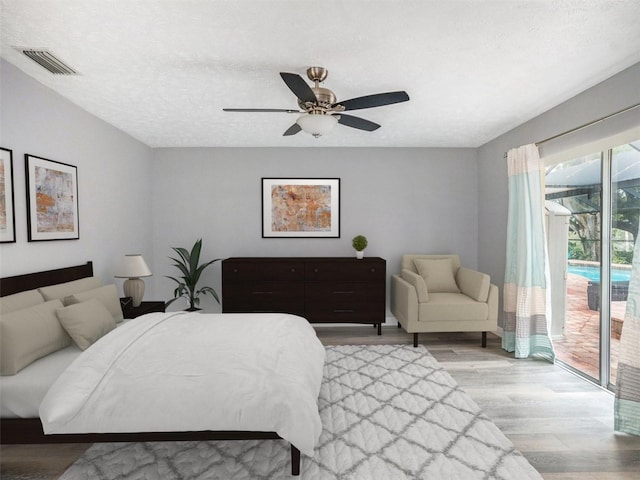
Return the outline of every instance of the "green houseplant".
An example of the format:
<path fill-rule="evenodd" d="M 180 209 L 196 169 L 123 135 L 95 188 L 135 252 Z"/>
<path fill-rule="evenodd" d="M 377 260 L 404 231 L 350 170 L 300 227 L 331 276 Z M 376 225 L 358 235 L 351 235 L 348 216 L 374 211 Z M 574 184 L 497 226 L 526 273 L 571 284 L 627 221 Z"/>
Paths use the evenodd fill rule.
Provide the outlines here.
<path fill-rule="evenodd" d="M 363 253 L 368 244 L 367 238 L 365 236 L 361 235 L 356 235 L 352 240 L 352 245 L 355 250 L 356 250 L 356 254 L 357 258 L 363 258 L 364 253 Z"/>
<path fill-rule="evenodd" d="M 170 276 L 165 277 L 177 282 L 177 286 L 174 291 L 174 298 L 168 301 L 166 307 L 180 298 L 185 297 L 189 303 L 188 311 L 194 311 L 199 310 L 200 299 L 200 295 L 211 294 L 220 305 L 220 300 L 216 291 L 211 287 L 205 286 L 198 289 L 197 285 L 204 270 L 209 266 L 220 259 L 215 259 L 199 265 L 202 243 L 202 239 L 198 239 L 195 243 L 190 251 L 184 248 L 178 247 L 171 247 L 179 256 L 179 258 L 168 257 L 175 262 L 174 265 L 183 275 L 177 278 Z"/>

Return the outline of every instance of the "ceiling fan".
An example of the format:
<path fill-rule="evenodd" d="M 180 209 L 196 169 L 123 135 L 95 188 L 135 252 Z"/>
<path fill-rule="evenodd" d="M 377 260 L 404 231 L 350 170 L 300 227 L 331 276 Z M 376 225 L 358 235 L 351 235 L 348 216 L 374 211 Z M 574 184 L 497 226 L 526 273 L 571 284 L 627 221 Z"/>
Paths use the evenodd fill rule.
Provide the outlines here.
<path fill-rule="evenodd" d="M 379 128 L 379 124 L 370 121 L 359 117 L 342 113 L 346 111 L 376 107 L 408 101 L 410 96 L 404 91 L 388 92 L 364 96 L 338 102 L 334 92 L 318 85 L 327 78 L 328 70 L 322 67 L 309 67 L 306 72 L 308 77 L 315 84 L 312 88 L 299 74 L 281 72 L 280 76 L 288 87 L 296 96 L 300 110 L 292 109 L 236 108 L 224 108 L 223 111 L 232 112 L 276 112 L 301 114 L 294 124 L 285 131 L 283 136 L 295 135 L 302 130 L 318 137 L 327 133 L 338 123 L 350 127 L 367 131 L 373 131 Z"/>

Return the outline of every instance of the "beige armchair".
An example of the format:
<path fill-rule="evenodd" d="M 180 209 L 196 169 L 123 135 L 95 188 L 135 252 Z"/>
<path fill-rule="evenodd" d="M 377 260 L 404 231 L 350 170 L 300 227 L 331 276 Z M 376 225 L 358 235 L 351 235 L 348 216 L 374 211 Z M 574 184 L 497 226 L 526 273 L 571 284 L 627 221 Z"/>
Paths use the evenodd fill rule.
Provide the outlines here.
<path fill-rule="evenodd" d="M 496 285 L 491 284 L 489 275 L 461 267 L 458 255 L 425 255 L 409 254 L 402 257 L 400 274 L 391 275 L 391 311 L 403 328 L 409 333 L 413 333 L 414 347 L 418 345 L 418 333 L 477 331 L 482 332 L 482 347 L 486 347 L 486 332 L 497 330 L 498 302 L 498 289 Z"/>

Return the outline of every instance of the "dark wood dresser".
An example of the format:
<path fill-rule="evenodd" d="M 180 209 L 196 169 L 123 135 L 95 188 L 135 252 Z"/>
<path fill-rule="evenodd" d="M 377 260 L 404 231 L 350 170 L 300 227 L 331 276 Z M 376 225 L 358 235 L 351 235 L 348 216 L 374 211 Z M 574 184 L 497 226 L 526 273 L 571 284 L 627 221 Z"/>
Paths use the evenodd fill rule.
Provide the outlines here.
<path fill-rule="evenodd" d="M 386 260 L 376 257 L 360 259 L 348 257 L 232 257 L 222 261 L 222 313 L 271 312 L 289 313 L 302 316 L 312 323 L 359 323 L 376 325 L 381 335 L 381 326 L 385 321 L 386 273 Z"/>

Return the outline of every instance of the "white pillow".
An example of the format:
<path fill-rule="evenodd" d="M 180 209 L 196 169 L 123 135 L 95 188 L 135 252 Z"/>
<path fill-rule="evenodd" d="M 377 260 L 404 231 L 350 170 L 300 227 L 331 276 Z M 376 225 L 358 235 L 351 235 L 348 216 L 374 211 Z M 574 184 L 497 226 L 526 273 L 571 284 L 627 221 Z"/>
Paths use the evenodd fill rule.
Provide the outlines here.
<path fill-rule="evenodd" d="M 75 294 L 65 298 L 64 301 L 65 306 L 84 302 L 90 299 L 96 299 L 103 303 L 103 304 L 112 315 L 116 323 L 123 321 L 123 313 L 115 284 L 110 284 L 84 292 Z"/>
<path fill-rule="evenodd" d="M 112 315 L 102 303 L 97 299 L 93 298 L 83 302 L 75 304 L 56 310 L 57 317 L 63 327 L 72 339 L 81 350 L 85 350 L 91 345 L 116 327 L 116 323 Z"/>
<path fill-rule="evenodd" d="M 13 375 L 36 360 L 71 344 L 71 339 L 59 322 L 54 311 L 63 306 L 59 299 L 12 312 L 0 315 L 0 375 Z"/>
<path fill-rule="evenodd" d="M 414 262 L 419 274 L 424 278 L 429 293 L 459 293 L 460 291 L 456 283 L 453 270 L 453 264 L 451 258 L 436 258 L 432 259 L 415 259 Z"/>

